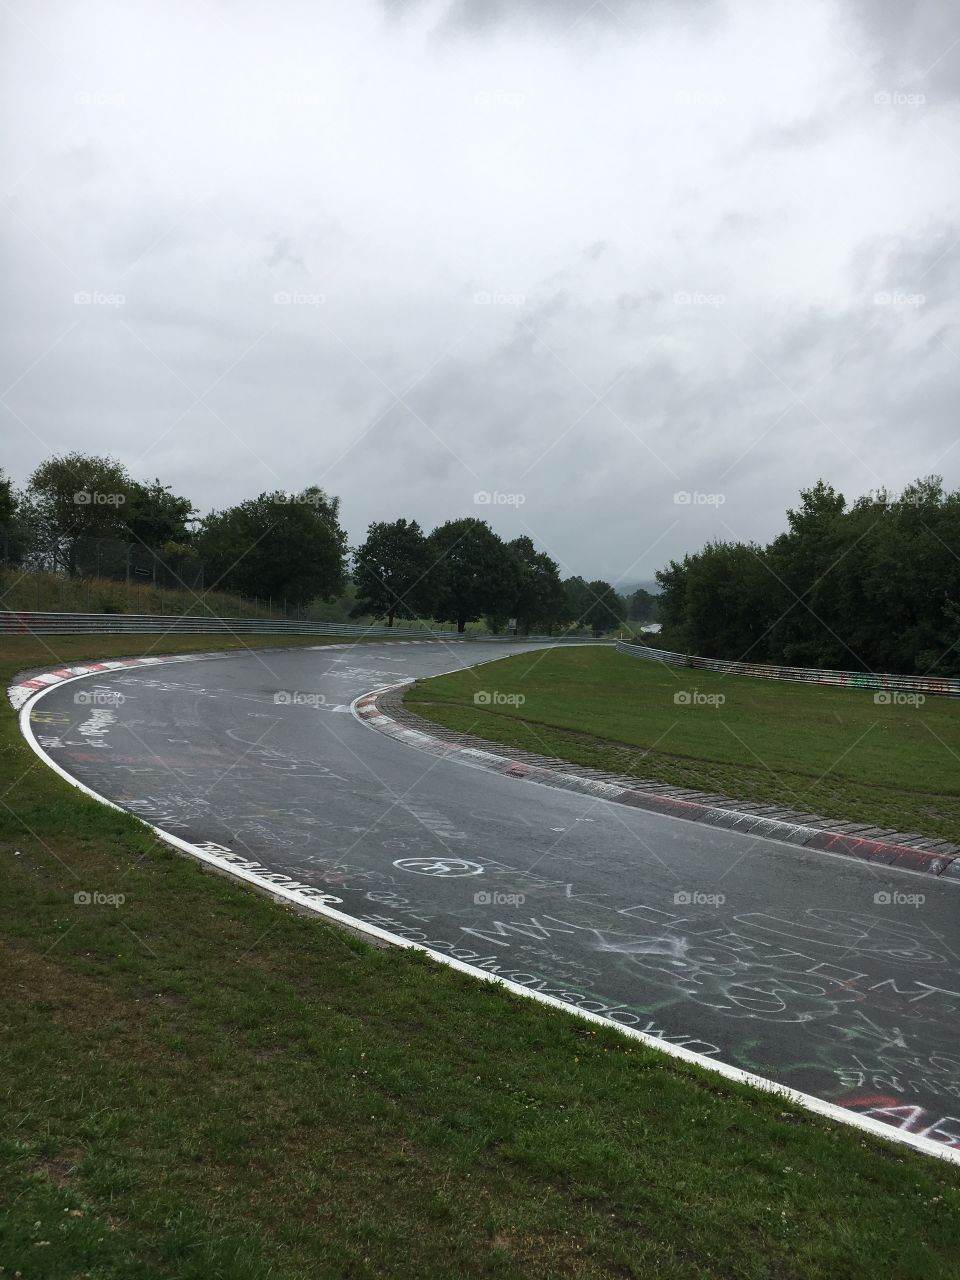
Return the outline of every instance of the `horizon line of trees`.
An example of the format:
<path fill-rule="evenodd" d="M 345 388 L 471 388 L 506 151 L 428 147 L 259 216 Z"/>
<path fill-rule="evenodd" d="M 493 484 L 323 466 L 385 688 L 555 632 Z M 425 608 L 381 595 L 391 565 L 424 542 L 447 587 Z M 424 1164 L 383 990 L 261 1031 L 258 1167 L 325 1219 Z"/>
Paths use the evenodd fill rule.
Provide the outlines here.
<path fill-rule="evenodd" d="M 768 544 L 716 540 L 657 571 L 658 595 L 639 589 L 626 599 L 607 581 L 560 576 L 558 564 L 526 535 L 506 542 L 482 519 L 467 517 L 446 521 L 428 533 L 408 518 L 371 523 L 362 544 L 351 549 L 340 521 L 340 499 L 311 484 L 294 495 L 277 489 L 200 517 L 192 502 L 157 480 L 139 482 L 114 458 L 72 452 L 44 460 L 19 492 L 0 469 L 0 538 L 7 562 L 25 571 L 48 566 L 69 577 L 89 574 L 89 561 L 80 554 L 89 539 L 121 539 L 185 573 L 184 565 L 203 562 L 205 587 L 297 605 L 336 601 L 354 617 L 371 616 L 389 624 L 423 617 L 464 627 L 482 618 L 495 634 L 509 627 L 523 633 L 584 627 L 599 635 L 628 622 L 661 622 L 662 647 L 709 657 L 787 665 L 950 675 L 960 673 L 960 492 L 946 493 L 939 475 L 918 479 L 896 497 L 883 490 L 848 502 L 824 480 L 800 493 L 800 504 L 786 513 L 787 529 Z"/>
<path fill-rule="evenodd" d="M 483 519 L 466 517 L 445 522 L 426 535 L 416 521 L 372 522 L 364 543 L 354 551 L 353 580 L 358 594 L 352 615 L 382 617 L 391 627 L 395 621 L 426 617 L 455 624 L 462 634 L 468 622 L 484 619 L 494 635 L 510 628 L 524 635 L 536 630 L 551 634 L 558 627 L 586 626 L 599 635 L 618 626 L 627 618 L 628 602 L 603 580 L 588 582 L 578 575 L 562 581 L 557 563 L 546 553 L 538 551 L 528 535 L 505 543 Z"/>
<path fill-rule="evenodd" d="M 941 675 L 960 674 L 960 493 L 945 493 L 940 475 L 917 479 L 895 497 L 883 489 L 848 504 L 843 495 L 821 479 L 812 489 L 801 490 L 799 507 L 786 511 L 787 529 L 764 547 L 752 542 L 714 541 L 657 572 L 661 646 L 684 653 L 740 661 L 807 667 Z"/>
<path fill-rule="evenodd" d="M 651 621 L 656 613 L 657 597 L 641 589 L 626 599 L 609 583 L 575 576 L 561 580 L 558 564 L 526 535 L 505 543 L 484 520 L 470 517 L 450 520 L 426 534 L 414 519 L 372 523 L 361 546 L 350 548 L 340 521 L 340 499 L 311 484 L 294 494 L 275 489 L 200 518 L 193 503 L 156 479 L 140 483 L 114 458 L 73 452 L 46 459 L 18 492 L 0 469 L 0 533 L 7 562 L 26 570 L 46 567 L 75 578 L 89 570 L 84 550 L 92 541 L 113 540 L 134 545 L 182 575 L 191 562 L 204 564 L 204 587 L 273 599 L 297 606 L 339 600 L 352 591 L 351 616 L 383 618 L 387 623 L 418 618 L 455 623 L 459 632 L 483 618 L 492 632 L 589 628 L 598 635 L 627 621 Z"/>

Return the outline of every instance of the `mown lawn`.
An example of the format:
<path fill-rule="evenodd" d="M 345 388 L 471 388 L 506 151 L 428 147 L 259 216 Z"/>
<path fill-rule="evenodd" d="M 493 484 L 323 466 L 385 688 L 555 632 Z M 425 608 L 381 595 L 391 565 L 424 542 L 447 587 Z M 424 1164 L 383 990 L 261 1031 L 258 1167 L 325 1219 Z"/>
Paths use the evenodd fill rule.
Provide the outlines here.
<path fill-rule="evenodd" d="M 778 1100 L 685 1068 L 618 1035 L 521 1000 L 407 952 L 379 951 L 317 921 L 290 912 L 172 853 L 133 819 L 99 805 L 64 784 L 25 747 L 10 709 L 0 716 L 0 940 L 3 952 L 0 1274 L 25 1280 L 314 1280 L 318 1277 L 823 1277 L 953 1277 L 959 1244 L 960 1170 L 819 1121 Z M 50 656 L 20 640 L 0 643 L 3 681 Z M 105 641 L 57 639 L 58 661 L 109 656 Z M 125 896 L 120 906 L 75 906 L 78 889 Z M 135 643 L 122 637 L 111 652 L 135 653 Z"/>
<path fill-rule="evenodd" d="M 410 708 L 444 726 L 563 759 L 665 783 L 720 793 L 743 801 L 773 804 L 960 842 L 960 701 L 929 696 L 923 704 L 877 704 L 872 692 L 785 683 L 674 668 L 620 654 L 610 647 L 581 647 L 526 654 L 464 672 L 419 682 L 405 697 Z M 477 703 L 477 693 L 491 693 L 491 703 Z M 518 695 L 525 699 L 520 706 L 502 699 Z"/>

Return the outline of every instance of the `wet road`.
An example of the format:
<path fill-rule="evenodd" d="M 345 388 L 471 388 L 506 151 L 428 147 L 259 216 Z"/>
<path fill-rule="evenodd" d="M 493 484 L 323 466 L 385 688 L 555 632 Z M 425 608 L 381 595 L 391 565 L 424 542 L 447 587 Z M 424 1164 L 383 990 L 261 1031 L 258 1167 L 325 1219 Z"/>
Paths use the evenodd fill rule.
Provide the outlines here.
<path fill-rule="evenodd" d="M 351 701 L 374 687 L 488 661 L 532 646 L 394 643 L 275 651 L 105 673 L 52 689 L 34 705 L 30 721 L 40 745 L 71 776 L 164 830 L 196 844 L 213 843 L 332 895 L 344 913 L 611 1019 L 952 1146 L 960 1147 L 960 940 L 958 884 L 645 812 L 478 769 L 423 753 L 370 730 L 350 713 Z M 498 689 L 496 669 L 476 668 L 477 689 Z"/>

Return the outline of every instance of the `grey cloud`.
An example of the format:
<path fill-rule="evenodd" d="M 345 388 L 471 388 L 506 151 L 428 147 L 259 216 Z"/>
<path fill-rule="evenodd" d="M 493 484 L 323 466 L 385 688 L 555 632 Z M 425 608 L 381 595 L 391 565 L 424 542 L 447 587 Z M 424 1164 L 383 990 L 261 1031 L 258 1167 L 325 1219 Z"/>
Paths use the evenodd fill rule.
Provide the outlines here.
<path fill-rule="evenodd" d="M 641 292 L 625 292 L 617 296 L 615 302 L 618 326 L 622 328 L 629 326 L 635 314 L 645 315 L 649 313 L 651 309 L 656 307 L 665 300 L 663 293 L 658 290 L 646 290 Z"/>
<path fill-rule="evenodd" d="M 482 33 L 503 25 L 518 25 L 534 22 L 563 30 L 570 30 L 582 26 L 626 26 L 667 17 L 667 6 L 659 0 L 530 0 L 451 0 L 442 18 L 441 27 L 446 30 L 467 33 Z M 682 0 L 681 9 L 707 9 L 716 0 Z"/>
<path fill-rule="evenodd" d="M 932 97 L 954 97 L 960 94 L 960 12 L 952 5 L 939 0 L 855 0 L 853 8 L 861 30 L 865 56 L 872 60 L 875 77 L 887 88 L 925 92 Z"/>
<path fill-rule="evenodd" d="M 820 145 L 828 142 L 835 137 L 844 115 L 835 103 L 831 106 L 805 115 L 799 119 L 784 125 L 773 127 L 763 126 L 750 143 L 750 147 L 765 146 L 774 151 L 795 148 L 799 149 Z M 848 112 L 856 105 L 851 101 L 846 104 Z"/>
<path fill-rule="evenodd" d="M 298 272 L 305 274 L 307 269 L 304 259 L 300 254 L 292 252 L 289 239 L 282 235 L 275 242 L 267 262 L 268 267 L 273 268 L 283 266 L 290 266 Z"/>
<path fill-rule="evenodd" d="M 419 4 L 391 23 L 378 3 L 349 5 L 318 20 L 312 5 L 288 0 L 285 24 L 251 6 L 237 10 L 229 63 L 218 57 L 218 34 L 187 10 L 145 51 L 136 8 L 103 0 L 89 8 L 49 10 L 67 59 L 12 27 L 2 80 L 21 137 L 5 142 L 4 171 L 18 178 L 2 216 L 7 287 L 0 360 L 2 463 L 21 482 L 48 451 L 77 448 L 116 453 L 139 475 L 157 474 L 206 510 L 269 488 L 320 482 L 339 496 L 352 543 L 372 520 L 407 515 L 428 526 L 460 513 L 484 514 L 507 537 L 529 530 L 571 572 L 642 577 L 714 535 L 764 540 L 778 531 L 799 487 L 825 476 L 850 496 L 937 469 L 960 484 L 956 424 L 959 178 L 943 164 L 952 142 L 953 119 L 934 102 L 923 114 L 873 109 L 878 59 L 918 42 L 885 7 L 848 50 L 832 36 L 846 9 L 827 3 L 769 14 L 765 5 L 631 6 L 646 32 L 639 38 L 597 6 L 589 60 L 579 39 L 543 39 L 570 15 L 564 4 L 492 10 L 496 38 L 469 38 L 469 5 L 453 6 L 462 36 L 439 52 L 431 34 L 450 6 Z M 114 59 L 142 89 L 133 106 L 89 113 L 70 107 L 78 61 L 93 85 L 117 86 L 114 67 L 101 62 L 107 31 Z M 474 508 L 477 489 L 524 493 L 520 509 Z M 500 83 L 525 91 L 478 111 L 473 90 Z M 679 489 L 724 493 L 722 509 L 676 505 Z M 75 292 L 122 290 L 123 306 L 74 304 Z M 923 292 L 924 304 L 874 301 L 876 292 Z M 698 109 L 700 86 L 724 100 L 723 111 Z M 173 94 L 164 68 L 177 63 L 184 91 Z M 920 13 L 921 32 L 944 32 Z"/>

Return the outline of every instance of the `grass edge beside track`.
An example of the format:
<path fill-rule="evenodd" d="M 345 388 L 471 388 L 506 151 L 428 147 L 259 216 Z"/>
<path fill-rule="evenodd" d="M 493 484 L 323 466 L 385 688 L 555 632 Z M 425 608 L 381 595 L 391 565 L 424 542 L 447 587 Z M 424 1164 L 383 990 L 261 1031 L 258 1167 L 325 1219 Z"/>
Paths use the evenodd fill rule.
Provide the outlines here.
<path fill-rule="evenodd" d="M 960 844 L 960 789 L 956 782 L 960 757 L 960 703 L 931 697 L 919 710 L 874 704 L 872 696 L 859 691 L 695 672 L 697 693 L 725 696 L 725 706 L 705 709 L 664 707 L 675 690 L 691 686 L 690 673 L 595 648 L 502 658 L 480 676 L 456 672 L 415 682 L 402 698 L 408 709 L 441 727 L 564 762 L 726 798 L 744 806 L 763 805 Z M 484 685 L 525 695 L 524 704 L 475 704 L 473 694 Z M 911 768 L 899 779 L 889 749 L 908 731 Z M 559 692 L 544 689 L 555 678 Z"/>
<path fill-rule="evenodd" d="M 949 1219 L 960 1207 L 958 1170 L 819 1121 L 790 1106 L 673 1062 L 662 1055 L 449 971 L 408 951 L 378 952 L 335 929 L 284 910 L 168 851 L 143 825 L 72 790 L 29 753 L 8 706 L 0 743 L 8 783 L 0 812 L 3 942 L 10 964 L 2 1072 L 10 1126 L 3 1141 L 0 1192 L 10 1211 L 0 1229 L 0 1265 L 25 1277 L 204 1277 L 616 1275 L 702 1276 L 949 1276 L 957 1247 Z M 129 898 L 123 909 L 76 909 L 70 899 L 78 883 L 108 890 L 121 877 Z M 50 665 L 42 652 L 26 663 L 21 652 L 3 665 L 4 686 L 22 667 Z M 58 654 L 58 662 L 111 656 L 88 651 Z M 204 648 L 184 636 L 177 652 Z"/>

